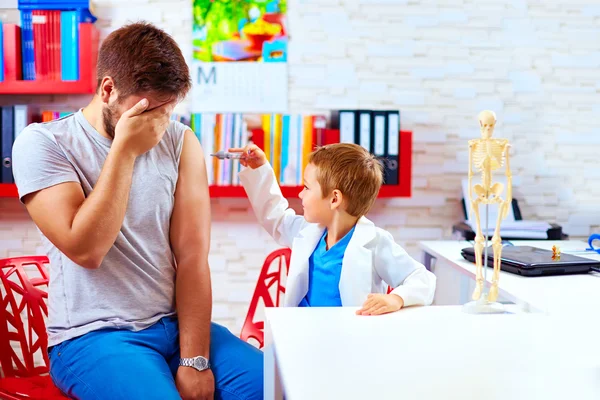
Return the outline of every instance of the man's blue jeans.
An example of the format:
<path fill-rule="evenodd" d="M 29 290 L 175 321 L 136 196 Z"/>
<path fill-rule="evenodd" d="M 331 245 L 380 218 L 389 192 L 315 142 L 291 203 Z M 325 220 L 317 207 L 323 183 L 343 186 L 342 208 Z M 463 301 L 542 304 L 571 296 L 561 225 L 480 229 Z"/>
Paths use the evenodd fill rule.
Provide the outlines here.
<path fill-rule="evenodd" d="M 136 332 L 114 329 L 105 329 L 89 333 L 54 346 L 49 350 L 50 366 L 50 374 L 57 387 L 70 397 L 84 400 L 155 399 L 165 400 L 180 399 L 174 380 L 179 361 L 179 339 L 178 322 L 176 317 L 166 317 L 147 329 Z M 210 361 L 215 380 L 215 399 L 232 400 L 257 400 L 263 398 L 263 352 L 234 336 L 230 331 L 219 325 L 212 323 L 211 328 Z"/>

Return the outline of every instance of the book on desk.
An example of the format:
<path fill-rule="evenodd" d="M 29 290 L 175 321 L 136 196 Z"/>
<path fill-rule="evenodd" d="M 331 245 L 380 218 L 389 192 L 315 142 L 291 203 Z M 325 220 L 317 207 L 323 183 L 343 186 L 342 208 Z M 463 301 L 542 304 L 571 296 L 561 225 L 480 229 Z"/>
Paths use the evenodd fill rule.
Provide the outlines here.
<path fill-rule="evenodd" d="M 514 220 L 502 224 L 500 235 L 503 240 L 566 240 L 569 238 L 568 234 L 563 233 L 562 226 L 554 223 L 545 223 L 544 232 L 539 229 L 543 224 L 536 225 L 532 222 L 523 220 L 518 203 L 517 199 L 512 199 L 512 211 L 514 215 Z M 471 241 L 475 239 L 476 234 L 474 224 L 467 220 L 455 223 L 452 227 L 452 235 L 454 239 Z M 487 231 L 488 240 L 492 238 L 495 226 L 495 221 Z M 462 199 L 463 212 L 467 215 L 465 201 Z M 524 223 L 520 224 L 521 220 Z M 482 219 L 484 217 L 482 212 Z"/>

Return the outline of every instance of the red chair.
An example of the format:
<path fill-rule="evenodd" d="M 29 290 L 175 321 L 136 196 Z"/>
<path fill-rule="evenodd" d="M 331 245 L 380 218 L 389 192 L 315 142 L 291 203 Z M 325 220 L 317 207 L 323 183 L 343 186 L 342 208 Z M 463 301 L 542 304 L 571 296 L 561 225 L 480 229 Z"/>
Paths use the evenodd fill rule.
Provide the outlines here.
<path fill-rule="evenodd" d="M 244 324 L 240 336 L 242 340 L 247 341 L 251 339 L 257 340 L 261 349 L 264 345 L 264 321 L 255 321 L 254 319 L 259 304 L 261 300 L 265 307 L 279 307 L 281 298 L 285 292 L 285 288 L 281 283 L 282 276 L 287 276 L 291 257 L 291 250 L 288 248 L 284 248 L 273 251 L 266 259 L 262 267 Z M 276 267 L 270 271 L 272 265 Z M 285 269 L 282 267 L 285 263 Z"/>
<path fill-rule="evenodd" d="M 41 400 L 66 399 L 48 375 L 49 365 L 47 350 L 47 336 L 44 318 L 48 316 L 47 297 L 48 273 L 44 265 L 50 263 L 46 256 L 32 256 L 28 257 L 11 258 L 0 260 L 0 363 L 5 377 L 0 380 L 0 399 L 17 400 Z M 34 360 L 36 353 L 41 353 L 44 365 L 34 366 Z M 21 348 L 22 357 L 12 348 L 11 344 Z M 22 316 L 27 316 L 27 321 L 22 320 Z"/>
<path fill-rule="evenodd" d="M 283 248 L 274 251 L 268 255 L 262 267 L 244 324 L 241 331 L 240 338 L 245 341 L 252 339 L 257 340 L 260 349 L 264 347 L 264 321 L 255 321 L 254 319 L 260 301 L 264 302 L 264 307 L 279 307 L 281 298 L 285 293 L 285 288 L 281 282 L 282 274 L 288 274 L 291 256 L 291 249 L 287 248 Z M 276 268 L 272 271 L 270 271 L 271 266 L 277 261 Z M 285 271 L 282 271 L 282 263 L 285 262 Z M 392 290 L 388 285 L 387 291 L 388 295 Z M 274 285 L 274 293 L 270 293 Z"/>

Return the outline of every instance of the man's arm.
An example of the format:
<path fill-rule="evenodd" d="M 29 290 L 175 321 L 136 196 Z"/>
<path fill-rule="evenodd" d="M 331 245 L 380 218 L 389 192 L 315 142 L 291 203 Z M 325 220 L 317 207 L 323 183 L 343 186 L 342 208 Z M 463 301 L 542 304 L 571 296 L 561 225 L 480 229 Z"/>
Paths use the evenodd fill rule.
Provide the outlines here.
<path fill-rule="evenodd" d="M 177 264 L 176 289 L 176 300 L 179 322 L 181 358 L 187 358 L 198 356 L 209 357 L 210 326 L 212 307 L 211 279 L 208 263 L 208 256 L 210 245 L 210 201 L 206 168 L 203 152 L 199 142 L 191 130 L 186 130 L 179 168 L 179 175 L 175 195 L 174 211 L 171 218 L 170 237 L 171 244 Z"/>
<path fill-rule="evenodd" d="M 95 188 L 86 200 L 80 184 L 72 182 L 63 183 L 25 196 L 24 203 L 32 219 L 46 237 L 63 253 L 74 262 L 83 267 L 93 269 L 98 267 L 113 244 L 120 230 L 127 207 L 135 159 L 130 153 L 114 148 L 109 153 Z"/>

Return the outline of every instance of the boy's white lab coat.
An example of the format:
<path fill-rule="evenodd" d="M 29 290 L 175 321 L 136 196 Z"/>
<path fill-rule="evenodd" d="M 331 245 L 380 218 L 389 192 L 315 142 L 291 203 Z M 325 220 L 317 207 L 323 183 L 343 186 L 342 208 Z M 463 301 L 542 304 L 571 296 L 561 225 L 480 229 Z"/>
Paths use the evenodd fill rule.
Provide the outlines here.
<path fill-rule="evenodd" d="M 436 277 L 420 263 L 411 258 L 401 246 L 396 243 L 390 233 L 377 227 L 365 217 L 360 217 L 343 258 L 339 289 L 343 306 L 362 306 L 370 293 L 386 293 L 388 285 L 395 289 L 391 292 L 403 298 L 405 306 L 418 305 L 428 305 L 432 303 L 435 291 Z M 302 216 L 297 216 L 283 196 L 277 182 L 270 164 L 266 164 L 256 169 L 247 168 L 240 172 L 240 178 L 259 222 L 280 245 L 291 248 L 292 254 L 286 285 L 284 306 L 297 306 L 307 293 L 309 281 L 309 259 L 323 234 L 325 227 L 307 222 Z"/>

